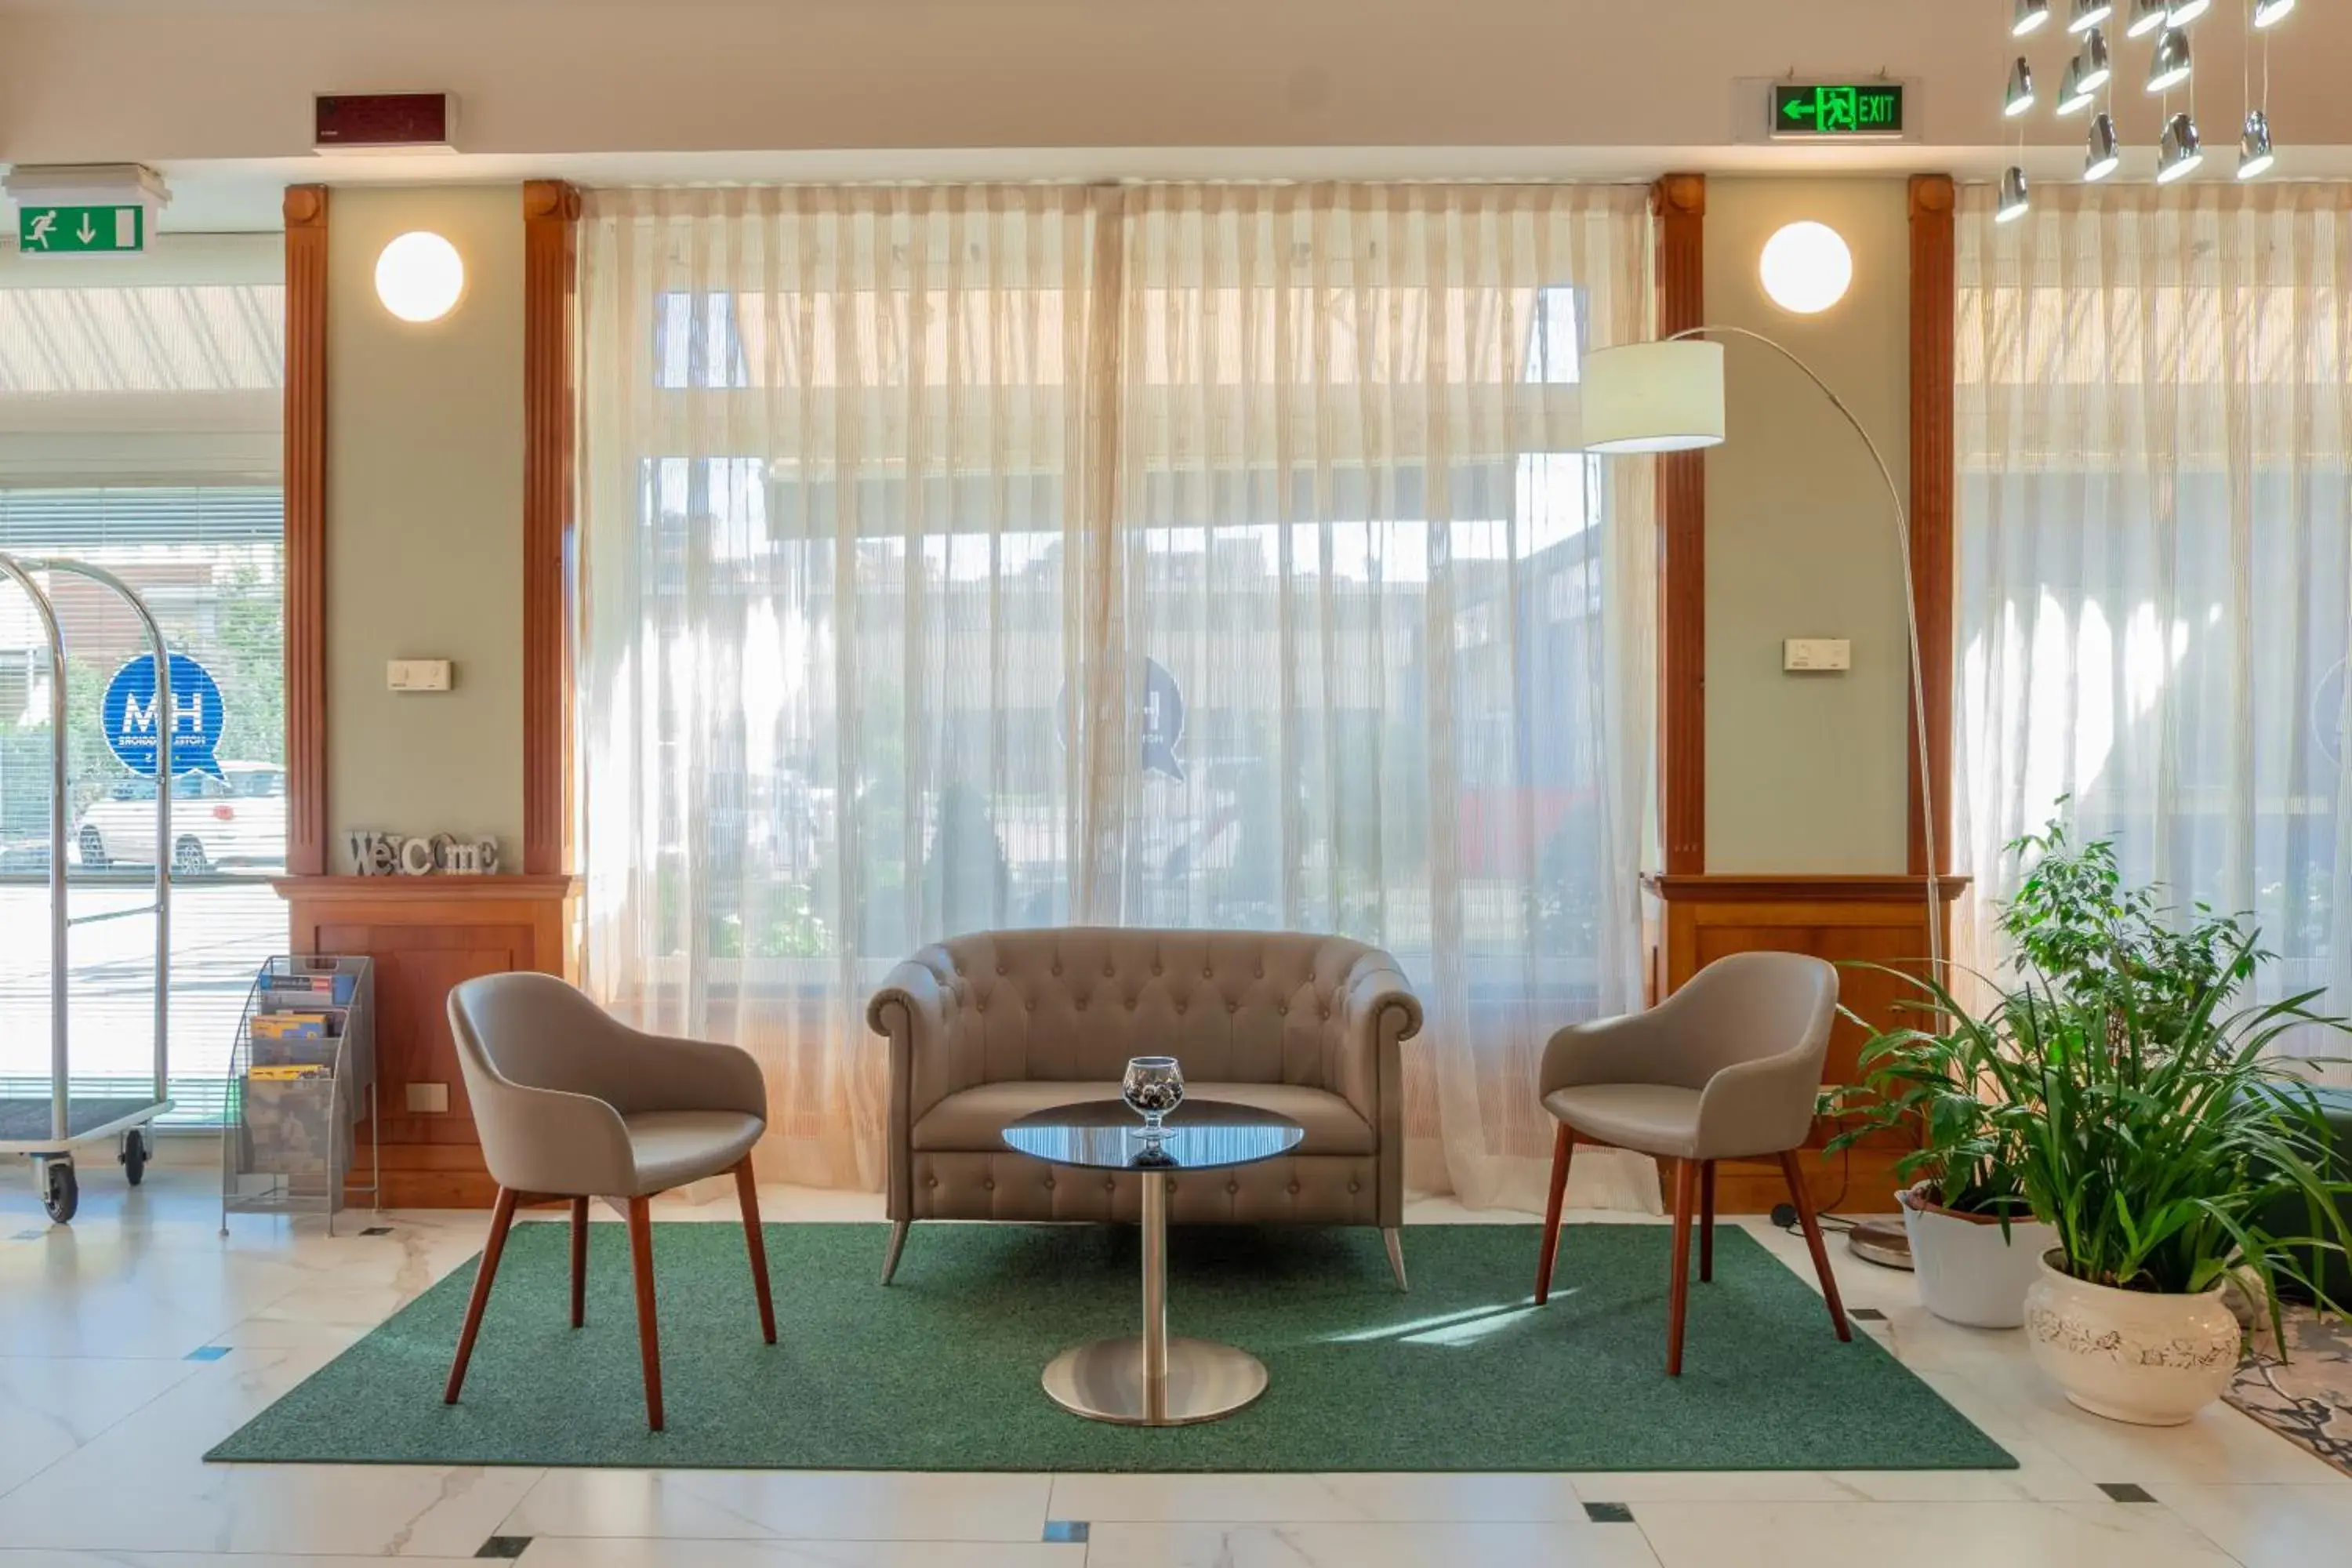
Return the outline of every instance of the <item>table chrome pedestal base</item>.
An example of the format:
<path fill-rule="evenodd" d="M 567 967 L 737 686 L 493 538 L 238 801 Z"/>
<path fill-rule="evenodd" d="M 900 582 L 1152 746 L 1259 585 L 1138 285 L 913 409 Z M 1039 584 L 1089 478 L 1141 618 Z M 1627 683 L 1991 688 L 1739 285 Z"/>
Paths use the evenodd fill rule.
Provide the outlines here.
<path fill-rule="evenodd" d="M 1219 1419 L 1250 1405 L 1265 1392 L 1268 1382 L 1266 1369 L 1256 1358 L 1234 1347 L 1202 1340 L 1174 1338 L 1166 1341 L 1166 1371 L 1159 1409 L 1154 1411 L 1145 1374 L 1145 1345 L 1140 1335 L 1099 1340 L 1063 1352 L 1044 1370 L 1043 1386 L 1055 1404 L 1076 1415 L 1114 1424 L 1157 1426 L 1195 1424 Z"/>

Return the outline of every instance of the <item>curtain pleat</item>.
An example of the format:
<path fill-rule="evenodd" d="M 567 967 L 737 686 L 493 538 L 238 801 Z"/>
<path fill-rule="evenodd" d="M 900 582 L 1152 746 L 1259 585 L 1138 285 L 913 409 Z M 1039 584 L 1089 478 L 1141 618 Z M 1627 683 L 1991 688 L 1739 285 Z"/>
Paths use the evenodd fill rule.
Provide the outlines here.
<path fill-rule="evenodd" d="M 2259 984 L 2265 998 L 2317 989 L 2336 1012 L 2352 1003 L 2352 920 L 2347 920 L 2346 667 L 2352 627 L 2352 186 L 2276 183 L 2247 186 L 2090 187 L 2052 191 L 2022 221 L 1996 224 L 1989 192 L 1964 191 L 1958 228 L 1958 448 L 1959 458 L 1958 805 L 1983 962 L 2003 957 L 1984 933 L 2018 879 L 2008 842 L 2063 811 L 2080 837 L 2113 835 L 2127 878 L 2164 882 L 2174 902 L 2248 914 L 2276 957 Z"/>
<path fill-rule="evenodd" d="M 580 251 L 584 331 L 582 711 L 589 979 L 603 998 L 643 1024 L 738 1041 L 761 1059 L 774 1104 L 767 1171 L 793 1182 L 878 1185 L 887 1069 L 863 1005 L 890 963 L 961 931 L 1062 922 L 1338 931 L 1390 948 L 1423 990 L 1430 1023 L 1407 1057 L 1409 1177 L 1480 1204 L 1536 1202 L 1550 1132 L 1532 1091 L 1542 1043 L 1560 1025 L 1638 1001 L 1638 879 L 1649 826 L 1654 576 L 1651 465 L 1579 453 L 1574 384 L 1585 349 L 1650 335 L 1646 193 L 1621 187 L 1217 185 L 612 190 L 590 195 Z M 1654 1204 L 1643 1170 L 1596 1160 L 1583 1198 Z"/>

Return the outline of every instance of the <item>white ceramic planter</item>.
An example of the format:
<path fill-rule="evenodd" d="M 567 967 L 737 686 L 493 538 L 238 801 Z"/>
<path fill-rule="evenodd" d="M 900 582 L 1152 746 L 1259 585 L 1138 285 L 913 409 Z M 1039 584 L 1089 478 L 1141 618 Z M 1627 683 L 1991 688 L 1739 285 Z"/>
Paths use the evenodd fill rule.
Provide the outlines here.
<path fill-rule="evenodd" d="M 2024 1322 L 2027 1292 L 2042 1271 L 2041 1258 L 2059 1240 L 2053 1227 L 2029 1220 L 2013 1220 L 2005 1233 L 1998 1218 L 1962 1215 L 1933 1205 L 1916 1188 L 1899 1194 L 1916 1281 L 1923 1304 L 1937 1316 L 1969 1327 L 2014 1330 Z"/>
<path fill-rule="evenodd" d="M 2043 1257 L 2042 1270 L 2026 1295 L 2026 1325 L 2032 1357 L 2074 1404 L 2102 1416 L 2141 1425 L 2166 1426 L 2186 1423 L 2224 1392 L 2240 1363 L 2242 1330 L 2224 1302 L 2221 1283 L 2193 1297 L 2121 1290 L 2073 1279 L 2055 1264 L 2055 1250 Z"/>

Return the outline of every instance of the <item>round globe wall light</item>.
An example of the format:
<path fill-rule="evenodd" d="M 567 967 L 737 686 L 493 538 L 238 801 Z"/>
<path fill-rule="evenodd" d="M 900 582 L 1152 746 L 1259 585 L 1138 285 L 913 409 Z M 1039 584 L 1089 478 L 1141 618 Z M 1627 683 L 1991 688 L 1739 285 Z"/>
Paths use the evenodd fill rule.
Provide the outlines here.
<path fill-rule="evenodd" d="M 1811 314 L 1828 310 L 1845 296 L 1853 278 L 1853 258 L 1847 244 L 1835 230 L 1822 223 L 1807 220 L 1786 225 L 1770 237 L 1762 249 L 1759 263 L 1760 279 L 1766 293 L 1778 305 L 1792 313 Z"/>
<path fill-rule="evenodd" d="M 413 231 L 400 235 L 385 246 L 377 261 L 374 273 L 375 289 L 382 303 L 395 318 L 421 324 L 439 320 L 453 309 L 465 290 L 465 266 L 457 249 L 443 236 L 428 231 Z"/>

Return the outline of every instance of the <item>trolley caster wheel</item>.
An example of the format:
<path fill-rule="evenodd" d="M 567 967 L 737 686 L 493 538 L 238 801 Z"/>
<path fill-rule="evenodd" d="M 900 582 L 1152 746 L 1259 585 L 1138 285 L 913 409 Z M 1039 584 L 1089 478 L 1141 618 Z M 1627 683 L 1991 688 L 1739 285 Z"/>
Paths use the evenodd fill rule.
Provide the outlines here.
<path fill-rule="evenodd" d="M 79 1196 L 77 1177 L 72 1163 L 62 1159 L 47 1163 L 43 1184 L 43 1198 L 45 1209 L 53 1222 L 59 1225 L 69 1224 L 77 1212 Z"/>
<path fill-rule="evenodd" d="M 128 1184 L 134 1187 L 140 1185 L 151 1154 L 146 1135 L 142 1131 L 135 1129 L 125 1132 L 119 1159 L 123 1167 Z"/>

